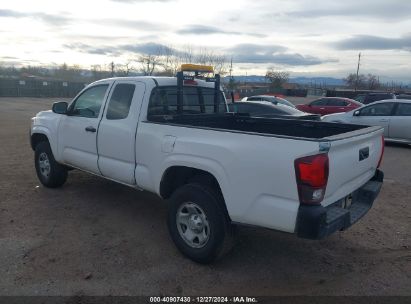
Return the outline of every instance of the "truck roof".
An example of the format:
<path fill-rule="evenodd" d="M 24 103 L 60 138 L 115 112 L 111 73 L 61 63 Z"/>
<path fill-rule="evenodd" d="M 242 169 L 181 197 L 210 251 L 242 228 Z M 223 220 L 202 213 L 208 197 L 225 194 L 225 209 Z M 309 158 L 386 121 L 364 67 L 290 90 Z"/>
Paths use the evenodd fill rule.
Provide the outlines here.
<path fill-rule="evenodd" d="M 134 76 L 130 77 L 117 77 L 102 79 L 94 82 L 91 84 L 96 84 L 102 82 L 108 81 L 125 80 L 137 80 L 146 82 L 152 80 L 152 81 L 160 86 L 176 86 L 177 84 L 177 77 L 154 76 L 153 76 Z M 214 88 L 214 83 L 212 82 L 205 82 L 207 81 L 201 79 L 195 78 L 195 82 L 197 82 L 197 85 L 186 84 L 185 87 L 187 86 L 191 86 L 195 87 L 198 86 L 205 87 Z"/>

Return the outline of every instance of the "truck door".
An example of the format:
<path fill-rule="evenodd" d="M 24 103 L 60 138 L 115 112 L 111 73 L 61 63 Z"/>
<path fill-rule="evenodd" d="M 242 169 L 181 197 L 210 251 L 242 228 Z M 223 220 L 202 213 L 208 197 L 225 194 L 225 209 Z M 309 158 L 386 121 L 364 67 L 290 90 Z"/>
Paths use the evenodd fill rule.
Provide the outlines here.
<path fill-rule="evenodd" d="M 63 162 L 69 165 L 98 174 L 100 174 L 98 167 L 97 158 L 96 136 L 99 122 L 102 115 L 103 104 L 108 93 L 109 83 L 100 83 L 85 90 L 71 103 L 67 114 L 62 117 L 58 130 L 58 152 Z"/>
<path fill-rule="evenodd" d="M 98 164 L 101 174 L 104 176 L 129 185 L 136 185 L 134 174 L 136 164 L 135 157 L 135 140 L 140 111 L 141 106 L 145 91 L 145 83 L 138 81 L 133 81 L 119 80 L 114 83 L 114 86 L 111 90 L 103 116 L 99 126 L 97 138 L 97 145 L 99 157 Z"/>

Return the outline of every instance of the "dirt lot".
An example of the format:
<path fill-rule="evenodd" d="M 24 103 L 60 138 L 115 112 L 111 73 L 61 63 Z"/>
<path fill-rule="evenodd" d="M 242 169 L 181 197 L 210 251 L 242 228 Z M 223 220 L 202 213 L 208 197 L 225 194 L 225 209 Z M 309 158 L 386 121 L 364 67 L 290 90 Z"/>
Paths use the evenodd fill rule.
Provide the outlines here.
<path fill-rule="evenodd" d="M 387 146 L 383 167 L 386 177 L 382 191 L 373 208 L 361 221 L 348 230 L 321 241 L 302 240 L 291 235 L 267 230 L 241 227 L 238 234 L 238 241 L 232 252 L 222 260 L 210 266 L 198 265 L 180 255 L 169 238 L 165 220 L 167 204 L 152 194 L 136 191 L 115 183 L 77 171 L 70 172 L 68 182 L 60 189 L 52 190 L 41 187 L 34 172 L 33 155 L 28 142 L 29 118 L 39 110 L 49 109 L 53 100 L 21 98 L 0 98 L 0 295 L 231 295 L 411 295 L 411 198 L 411 147 L 395 145 Z"/>

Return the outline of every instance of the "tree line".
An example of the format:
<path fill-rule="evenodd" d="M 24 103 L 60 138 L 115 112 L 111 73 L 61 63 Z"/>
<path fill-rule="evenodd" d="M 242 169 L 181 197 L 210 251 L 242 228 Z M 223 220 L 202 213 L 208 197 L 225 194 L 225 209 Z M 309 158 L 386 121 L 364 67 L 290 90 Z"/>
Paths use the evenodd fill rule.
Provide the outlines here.
<path fill-rule="evenodd" d="M 226 75 L 228 71 L 229 63 L 227 55 L 218 53 L 212 50 L 205 48 L 194 49 L 193 47 L 188 46 L 182 50 L 177 50 L 171 47 L 165 46 L 158 46 L 149 53 L 137 55 L 130 58 L 124 62 L 117 62 L 113 61 L 105 64 L 95 64 L 87 68 L 82 67 L 78 65 L 69 65 L 65 63 L 59 66 L 48 67 L 42 66 L 26 66 L 20 67 L 8 66 L 0 63 L 0 75 L 7 77 L 15 77 L 34 76 L 46 78 L 53 78 L 57 80 L 68 81 L 88 82 L 110 77 L 120 76 L 131 76 L 142 75 L 149 76 L 153 75 L 164 76 L 175 76 L 181 65 L 185 63 L 190 63 L 213 66 L 216 73 L 222 75 Z"/>

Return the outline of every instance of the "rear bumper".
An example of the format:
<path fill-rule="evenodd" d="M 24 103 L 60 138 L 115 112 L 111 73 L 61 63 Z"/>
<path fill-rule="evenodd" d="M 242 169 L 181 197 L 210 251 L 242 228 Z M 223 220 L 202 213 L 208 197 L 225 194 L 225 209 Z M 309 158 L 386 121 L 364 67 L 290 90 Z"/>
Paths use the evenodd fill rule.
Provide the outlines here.
<path fill-rule="evenodd" d="M 342 199 L 331 205 L 326 207 L 320 206 L 316 206 L 300 205 L 298 212 L 297 219 L 296 232 L 299 237 L 311 239 L 321 239 L 337 231 L 344 230 L 351 226 L 366 214 L 371 207 L 373 203 L 380 191 L 383 181 L 384 173 L 377 169 L 373 178 L 363 186 L 357 190 L 352 195 L 352 202 L 350 208 L 342 208 Z"/>

